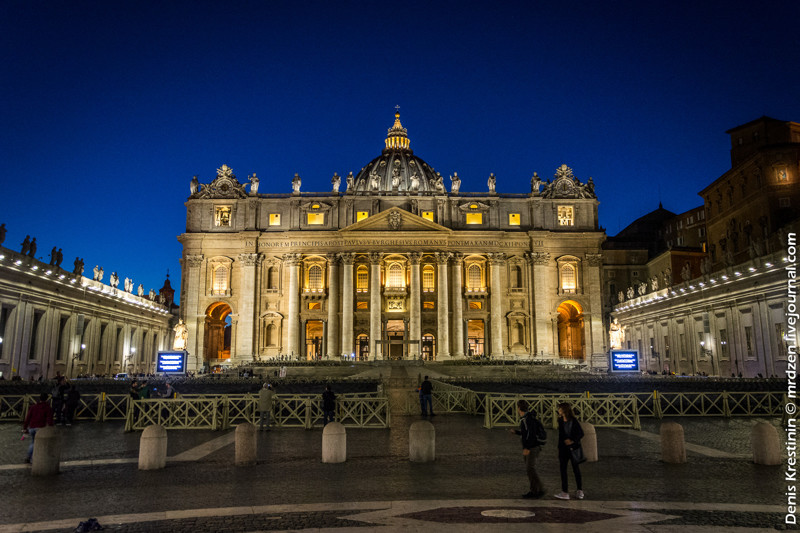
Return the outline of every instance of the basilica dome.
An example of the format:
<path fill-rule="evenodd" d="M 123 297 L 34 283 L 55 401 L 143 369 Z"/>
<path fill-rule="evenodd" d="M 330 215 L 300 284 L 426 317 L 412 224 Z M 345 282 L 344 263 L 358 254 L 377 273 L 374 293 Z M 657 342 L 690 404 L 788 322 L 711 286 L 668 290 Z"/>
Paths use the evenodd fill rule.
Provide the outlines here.
<path fill-rule="evenodd" d="M 398 193 L 407 194 L 430 193 L 446 194 L 442 177 L 427 163 L 413 154 L 407 134 L 407 130 L 401 125 L 399 111 L 395 115 L 395 121 L 393 127 L 389 129 L 385 142 L 386 146 L 381 155 L 374 159 L 363 168 L 354 179 L 352 190 L 348 187 L 348 193 L 360 194 L 379 193 Z"/>

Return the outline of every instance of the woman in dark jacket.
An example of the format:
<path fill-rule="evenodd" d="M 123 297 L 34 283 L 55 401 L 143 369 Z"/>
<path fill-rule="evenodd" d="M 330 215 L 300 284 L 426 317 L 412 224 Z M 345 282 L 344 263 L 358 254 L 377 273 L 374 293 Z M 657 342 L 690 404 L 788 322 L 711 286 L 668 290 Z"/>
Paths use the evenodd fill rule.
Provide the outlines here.
<path fill-rule="evenodd" d="M 579 422 L 576 420 L 569 403 L 563 403 L 558 406 L 558 446 L 559 462 L 562 486 L 562 491 L 554 496 L 560 499 L 569 500 L 567 470 L 567 463 L 572 461 L 572 468 L 575 478 L 577 487 L 576 498 L 581 499 L 585 498 L 582 489 L 582 478 L 579 466 L 574 460 L 572 456 L 572 449 L 580 447 L 580 440 L 583 438 L 584 434 Z"/>

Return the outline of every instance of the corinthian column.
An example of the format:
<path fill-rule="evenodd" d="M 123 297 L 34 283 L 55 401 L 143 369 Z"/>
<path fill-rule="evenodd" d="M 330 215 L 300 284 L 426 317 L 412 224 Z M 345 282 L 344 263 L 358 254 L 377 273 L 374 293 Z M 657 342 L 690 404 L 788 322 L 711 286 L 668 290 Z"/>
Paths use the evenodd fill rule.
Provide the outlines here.
<path fill-rule="evenodd" d="M 464 358 L 463 312 L 462 285 L 462 273 L 464 253 L 455 253 L 453 256 L 453 280 L 452 295 L 453 317 L 453 358 Z"/>
<path fill-rule="evenodd" d="M 187 369 L 195 371 L 202 366 L 204 359 L 204 349 L 203 340 L 205 324 L 205 316 L 203 310 L 199 309 L 199 296 L 205 293 L 204 288 L 200 286 L 201 277 L 200 272 L 204 259 L 204 255 L 186 255 L 182 261 L 182 266 L 187 273 L 185 285 L 186 289 L 185 301 L 181 302 L 181 313 L 186 323 L 188 335 L 186 349 L 189 354 L 187 364 Z M 171 342 L 168 348 L 172 348 Z"/>
<path fill-rule="evenodd" d="M 239 300 L 238 325 L 236 340 L 236 345 L 235 357 L 238 362 L 247 362 L 253 360 L 255 351 L 253 344 L 254 335 L 255 313 L 254 305 L 256 294 L 256 266 L 261 261 L 258 253 L 244 253 L 239 255 L 241 278 L 240 292 L 242 296 Z"/>
<path fill-rule="evenodd" d="M 410 323 L 409 326 L 409 341 L 418 341 L 418 344 L 409 344 L 409 359 L 415 359 L 420 357 L 421 327 L 420 292 L 421 285 L 420 272 L 420 265 L 421 253 L 412 251 L 409 255 L 409 261 L 411 265 L 411 280 L 409 308 Z"/>
<path fill-rule="evenodd" d="M 296 253 L 283 255 L 284 262 L 289 270 L 289 278 L 288 311 L 287 315 L 288 327 L 288 336 L 287 351 L 293 358 L 300 355 L 299 342 L 300 317 L 299 286 L 299 274 L 298 270 L 299 266 L 300 254 Z"/>
<path fill-rule="evenodd" d="M 489 255 L 491 281 L 490 313 L 491 333 L 491 357 L 498 358 L 503 355 L 502 332 L 503 317 L 502 302 L 502 292 L 501 273 L 505 260 L 505 254 L 501 253 L 494 253 Z"/>
<path fill-rule="evenodd" d="M 372 251 L 369 255 L 371 265 L 370 272 L 370 340 L 371 347 L 374 351 L 372 354 L 374 360 L 382 359 L 381 328 L 381 306 L 380 283 L 380 269 L 381 253 Z"/>
<path fill-rule="evenodd" d="M 438 275 L 437 308 L 438 306 L 437 321 L 438 337 L 436 345 L 437 349 L 436 360 L 450 359 L 449 334 L 449 317 L 448 294 L 448 261 L 451 254 L 446 252 L 438 252 L 435 254 L 438 264 Z"/>
<path fill-rule="evenodd" d="M 340 255 L 343 265 L 342 311 L 342 321 L 341 350 L 342 354 L 349 355 L 354 352 L 353 337 L 353 321 L 354 317 L 353 308 L 353 267 L 354 253 L 343 253 Z"/>
<path fill-rule="evenodd" d="M 327 334 L 326 351 L 328 358 L 335 358 L 337 354 L 339 334 L 338 317 L 339 300 L 338 261 L 338 254 L 331 253 L 326 255 L 328 262 L 328 317 Z"/>

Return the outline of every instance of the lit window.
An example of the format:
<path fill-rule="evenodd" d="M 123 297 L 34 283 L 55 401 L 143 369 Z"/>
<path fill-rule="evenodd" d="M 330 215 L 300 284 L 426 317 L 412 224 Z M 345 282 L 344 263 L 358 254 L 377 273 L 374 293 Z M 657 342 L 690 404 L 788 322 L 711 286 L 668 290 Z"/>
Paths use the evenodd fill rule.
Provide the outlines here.
<path fill-rule="evenodd" d="M 422 218 L 423 218 L 430 221 L 434 221 L 434 215 L 433 211 L 423 211 L 422 214 Z"/>
<path fill-rule="evenodd" d="M 467 285 L 468 289 L 473 290 L 478 290 L 482 288 L 482 270 L 480 264 L 473 264 L 468 267 L 467 272 Z"/>
<path fill-rule="evenodd" d="M 510 213 L 509 216 L 509 225 L 514 226 L 519 226 L 520 224 L 520 214 L 518 213 Z"/>
<path fill-rule="evenodd" d="M 227 286 L 228 272 L 226 267 L 221 266 L 214 269 L 214 279 L 213 284 L 212 293 L 216 295 L 225 294 L 227 290 Z"/>
<path fill-rule="evenodd" d="M 435 307 L 435 303 L 431 301 L 427 301 L 423 302 L 423 309 L 428 310 L 434 309 Z"/>
<path fill-rule="evenodd" d="M 561 287 L 563 291 L 567 291 L 571 292 L 576 290 L 576 283 L 575 268 L 573 265 L 567 264 L 562 266 L 561 271 Z"/>
<path fill-rule="evenodd" d="M 364 310 L 368 309 L 368 302 L 364 301 L 359 301 L 358 303 L 357 301 L 356 309 L 360 310 Z"/>
<path fill-rule="evenodd" d="M 271 213 L 269 216 L 269 225 L 272 226 L 279 226 L 281 223 L 281 218 L 280 214 L 275 213 Z"/>
<path fill-rule="evenodd" d="M 324 213 L 307 213 L 307 225 L 324 225 Z"/>
<path fill-rule="evenodd" d="M 478 301 L 470 301 L 469 304 L 469 309 L 472 310 L 481 310 L 482 308 L 482 302 Z"/>
<path fill-rule="evenodd" d="M 357 221 L 360 221 L 365 219 L 368 218 L 369 214 L 367 211 L 358 211 L 357 214 Z"/>
<path fill-rule="evenodd" d="M 364 292 L 368 290 L 368 270 L 366 266 L 363 265 L 358 267 L 356 274 L 356 287 L 358 292 Z"/>
<path fill-rule="evenodd" d="M 466 216 L 466 224 L 470 225 L 477 224 L 482 224 L 482 213 L 467 213 Z"/>
<path fill-rule="evenodd" d="M 777 177 L 779 182 L 787 182 L 788 180 L 788 173 L 786 168 L 779 168 L 781 169 L 777 169 Z"/>
<path fill-rule="evenodd" d="M 570 226 L 574 225 L 574 208 L 571 206 L 558 206 L 558 224 L 564 226 Z"/>
<path fill-rule="evenodd" d="M 388 271 L 387 282 L 387 287 L 396 288 L 404 288 L 403 270 L 403 266 L 398 263 L 392 263 L 389 267 Z"/>
<path fill-rule="evenodd" d="M 308 288 L 311 290 L 321 290 L 323 287 L 323 282 L 322 267 L 319 265 L 312 265 L 308 271 Z"/>
<path fill-rule="evenodd" d="M 422 277 L 423 285 L 423 292 L 434 292 L 434 267 L 431 265 L 427 265 L 423 267 Z"/>
<path fill-rule="evenodd" d="M 309 302 L 308 305 L 308 309 L 311 310 L 320 310 L 321 308 L 321 302 Z"/>
<path fill-rule="evenodd" d="M 231 226 L 231 214 L 232 208 L 229 206 L 219 206 L 215 208 L 215 226 L 222 227 Z"/>

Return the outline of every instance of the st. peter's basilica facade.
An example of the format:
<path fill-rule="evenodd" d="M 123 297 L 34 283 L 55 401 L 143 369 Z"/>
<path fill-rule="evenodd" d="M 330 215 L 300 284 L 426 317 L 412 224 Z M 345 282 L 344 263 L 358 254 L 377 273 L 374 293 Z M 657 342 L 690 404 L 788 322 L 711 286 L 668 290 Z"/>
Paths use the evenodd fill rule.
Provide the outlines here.
<path fill-rule="evenodd" d="M 498 194 L 494 175 L 489 176 L 486 193 L 462 192 L 458 175 L 451 176 L 449 192 L 441 175 L 413 153 L 398 113 L 385 141 L 385 149 L 356 175 L 333 176 L 331 192 L 313 193 L 301 191 L 301 178 L 295 175 L 291 194 L 261 191 L 255 174 L 240 184 L 230 167 L 222 165 L 212 183 L 201 184 L 195 176 L 187 204 L 187 228 L 179 238 L 183 246 L 181 312 L 188 327 L 189 368 L 281 358 L 295 360 L 338 359 L 344 356 L 359 360 L 406 359 L 443 360 L 476 357 L 583 361 L 598 369 L 607 367 L 601 296 L 601 244 L 606 235 L 598 228 L 597 200 L 591 178 L 583 184 L 565 164 L 545 183 L 534 173 L 529 194 Z"/>

